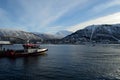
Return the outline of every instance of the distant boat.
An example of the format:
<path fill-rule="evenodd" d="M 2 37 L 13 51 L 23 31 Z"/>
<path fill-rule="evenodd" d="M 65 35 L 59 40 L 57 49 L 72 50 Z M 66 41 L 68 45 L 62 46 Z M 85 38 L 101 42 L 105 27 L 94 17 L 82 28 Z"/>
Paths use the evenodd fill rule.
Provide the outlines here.
<path fill-rule="evenodd" d="M 2 45 L 9 45 L 7 44 L 11 45 L 10 44 L 9 42 L 5 42 L 0 44 L 1 45 L 0 56 L 3 57 L 14 57 L 27 56 L 34 56 L 44 54 L 46 53 L 43 53 L 49 50 L 46 48 L 40 48 L 39 45 L 30 43 L 24 44 L 23 43 L 23 48 L 25 49 L 21 50 L 11 50 L 7 49 L 9 50 L 2 49 Z"/>

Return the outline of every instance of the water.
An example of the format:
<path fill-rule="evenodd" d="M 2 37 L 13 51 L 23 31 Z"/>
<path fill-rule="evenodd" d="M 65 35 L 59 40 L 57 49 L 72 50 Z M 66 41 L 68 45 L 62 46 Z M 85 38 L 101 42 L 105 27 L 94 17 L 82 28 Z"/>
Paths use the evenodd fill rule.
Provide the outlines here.
<path fill-rule="evenodd" d="M 0 80 L 119 80 L 120 78 L 120 45 L 99 45 L 93 46 L 87 45 L 89 46 L 83 45 L 42 45 L 42 47 L 44 47 L 48 48 L 48 51 L 46 55 L 30 57 L 25 57 L 17 58 L 11 59 L 13 58 L 0 58 Z M 20 47 L 19 48 L 22 46 L 18 45 L 14 45 L 17 46 L 12 48 Z"/>

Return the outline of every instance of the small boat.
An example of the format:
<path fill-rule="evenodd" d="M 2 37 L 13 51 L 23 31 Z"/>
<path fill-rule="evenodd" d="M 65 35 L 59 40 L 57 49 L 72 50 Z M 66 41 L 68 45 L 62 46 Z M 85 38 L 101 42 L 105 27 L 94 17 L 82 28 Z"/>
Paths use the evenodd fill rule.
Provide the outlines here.
<path fill-rule="evenodd" d="M 21 50 L 8 50 L 4 51 L 6 50 L 1 50 L 0 54 L 1 52 L 0 56 L 1 56 L 4 57 L 2 56 L 7 57 L 14 57 L 27 56 L 33 56 L 45 54 L 46 50 L 47 51 L 49 50 L 46 48 L 40 48 L 39 45 L 30 43 L 26 43 L 28 44 L 23 44 L 23 48 L 25 49 Z M 4 43 L 4 45 L 5 45 L 5 44 Z"/>
<path fill-rule="evenodd" d="M 42 54 L 40 53 L 44 52 L 49 50 L 46 48 L 40 48 L 39 45 L 35 44 L 27 43 L 29 44 L 23 44 L 24 50 L 24 54 Z"/>

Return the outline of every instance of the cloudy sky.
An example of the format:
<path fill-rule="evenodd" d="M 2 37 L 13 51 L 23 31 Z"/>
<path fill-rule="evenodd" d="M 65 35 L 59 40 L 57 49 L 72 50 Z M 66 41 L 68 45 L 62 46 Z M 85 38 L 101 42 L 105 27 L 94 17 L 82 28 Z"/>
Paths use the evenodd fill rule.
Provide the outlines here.
<path fill-rule="evenodd" d="M 66 30 L 75 31 L 79 29 L 81 29 L 87 26 L 87 25 L 98 24 L 111 24 L 120 23 L 120 0 L 0 0 L 0 28 L 18 29 L 26 31 L 34 32 L 53 33 L 54 33 L 61 30 Z"/>

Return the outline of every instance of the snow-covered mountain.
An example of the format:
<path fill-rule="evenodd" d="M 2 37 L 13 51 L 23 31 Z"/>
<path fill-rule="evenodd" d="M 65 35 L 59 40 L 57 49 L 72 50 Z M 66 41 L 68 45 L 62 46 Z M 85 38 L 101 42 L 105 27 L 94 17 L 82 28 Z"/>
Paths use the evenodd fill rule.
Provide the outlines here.
<path fill-rule="evenodd" d="M 61 31 L 60 31 L 55 34 L 57 36 L 63 38 L 73 33 L 73 32 L 65 30 Z"/>
<path fill-rule="evenodd" d="M 12 37 L 15 38 L 19 38 L 25 40 L 38 39 L 39 39 L 41 38 L 31 33 L 19 30 L 15 30 L 7 29 L 0 29 L 0 36 L 1 40 L 3 38 L 8 38 Z"/>
<path fill-rule="evenodd" d="M 52 34 L 42 33 L 34 32 L 32 33 L 40 37 L 45 40 L 54 39 L 60 39 L 64 38 L 64 37 L 69 35 L 73 33 L 69 31 L 67 31 L 63 30 L 65 31 L 60 31 L 54 34 Z"/>
<path fill-rule="evenodd" d="M 66 35 L 70 34 L 70 32 L 66 31 L 61 31 L 56 34 L 58 35 L 54 34 L 48 34 L 33 32 L 27 32 L 19 30 L 5 29 L 0 29 L 0 39 L 3 40 L 5 38 L 10 38 L 11 37 L 17 39 L 30 40 L 41 40 L 39 39 L 46 40 L 57 39 L 61 39 L 62 38 Z"/>
<path fill-rule="evenodd" d="M 109 41 L 107 42 L 116 41 L 120 41 L 120 24 L 110 24 L 112 25 L 108 24 L 110 25 L 106 24 L 102 24 L 104 25 L 91 25 L 86 27 L 86 28 L 79 30 L 72 34 L 67 36 L 68 37 L 63 38 L 62 41 L 64 43 L 75 43 L 86 42 L 93 41 L 98 42 L 102 42 Z"/>
<path fill-rule="evenodd" d="M 42 33 L 34 32 L 32 33 L 34 34 L 45 40 L 56 39 L 60 39 L 62 38 L 53 34 Z"/>

